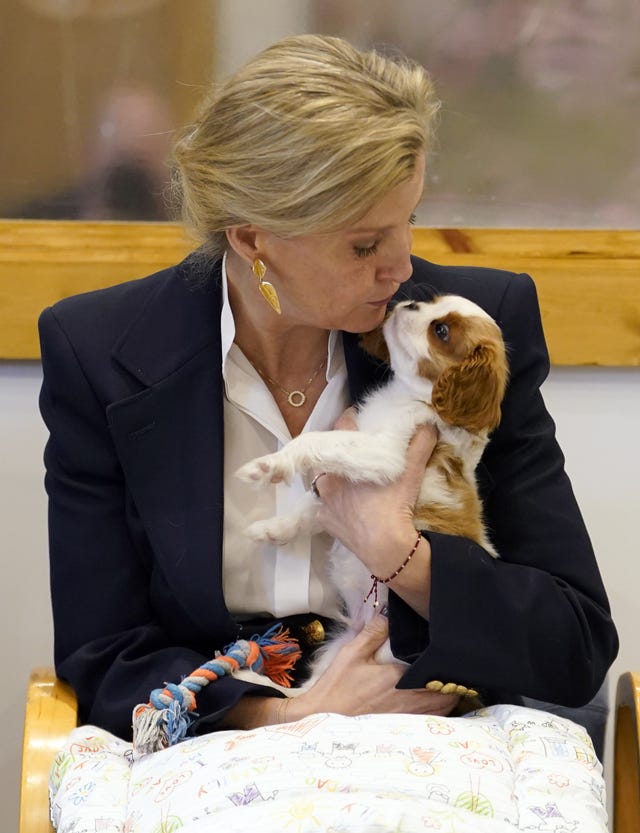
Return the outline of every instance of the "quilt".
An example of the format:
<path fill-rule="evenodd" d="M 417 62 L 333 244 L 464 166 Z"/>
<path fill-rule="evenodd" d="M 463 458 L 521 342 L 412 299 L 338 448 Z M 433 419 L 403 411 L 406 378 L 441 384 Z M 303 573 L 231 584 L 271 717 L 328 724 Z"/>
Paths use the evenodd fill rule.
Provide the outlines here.
<path fill-rule="evenodd" d="M 75 729 L 56 758 L 50 773 L 51 821 L 57 833 L 199 833 L 204 831 L 278 833 L 366 833 L 436 831 L 443 833 L 514 833 L 519 830 L 549 833 L 607 833 L 603 770 L 583 727 L 547 712 L 509 705 L 497 705 L 458 718 L 406 715 L 368 715 L 356 717 L 320 713 L 296 722 L 248 731 L 222 731 L 191 739 L 160 752 L 136 759 L 131 744 L 88 724 Z"/>

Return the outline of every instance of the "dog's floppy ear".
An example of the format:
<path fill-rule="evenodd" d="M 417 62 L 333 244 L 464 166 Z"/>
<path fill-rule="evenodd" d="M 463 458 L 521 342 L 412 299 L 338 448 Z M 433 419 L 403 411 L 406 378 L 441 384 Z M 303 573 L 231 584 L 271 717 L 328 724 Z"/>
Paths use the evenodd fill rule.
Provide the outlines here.
<path fill-rule="evenodd" d="M 435 381 L 432 393 L 432 405 L 440 417 L 449 424 L 462 427 L 474 433 L 484 430 L 492 431 L 499 425 L 501 415 L 500 406 L 505 391 L 508 373 L 505 354 L 502 345 L 491 340 L 482 342 L 473 349 L 461 363 L 453 365 L 443 372 Z"/>
<path fill-rule="evenodd" d="M 386 364 L 390 364 L 390 354 L 383 333 L 382 325 L 367 333 L 361 334 L 360 339 L 360 345 L 365 351 Z"/>

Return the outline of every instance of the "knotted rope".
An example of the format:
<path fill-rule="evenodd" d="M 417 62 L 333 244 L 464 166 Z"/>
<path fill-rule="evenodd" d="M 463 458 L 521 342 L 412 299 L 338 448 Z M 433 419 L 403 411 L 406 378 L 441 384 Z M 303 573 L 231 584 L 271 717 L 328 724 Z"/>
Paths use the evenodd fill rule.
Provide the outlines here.
<path fill-rule="evenodd" d="M 165 687 L 152 690 L 148 704 L 138 704 L 133 711 L 133 746 L 135 755 L 142 756 L 175 745 L 186 738 L 188 729 L 196 713 L 196 695 L 208 684 L 225 675 L 232 675 L 238 669 L 247 668 L 268 677 L 274 682 L 285 687 L 291 687 L 291 677 L 289 673 L 301 655 L 297 640 L 289 636 L 289 631 L 277 623 L 261 636 L 255 635 L 249 640 L 239 640 L 226 647 L 222 653 L 217 652 L 214 658 L 196 669 L 179 684 L 165 683 Z"/>

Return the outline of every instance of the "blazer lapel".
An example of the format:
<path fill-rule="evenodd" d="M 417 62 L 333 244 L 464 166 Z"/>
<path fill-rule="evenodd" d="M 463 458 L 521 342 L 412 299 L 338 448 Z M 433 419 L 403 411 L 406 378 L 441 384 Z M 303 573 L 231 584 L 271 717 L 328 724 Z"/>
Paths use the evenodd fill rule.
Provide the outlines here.
<path fill-rule="evenodd" d="M 228 631 L 229 640 L 235 636 L 235 625 L 225 606 L 222 591 L 223 445 L 223 383 L 221 369 L 219 268 L 205 285 L 191 289 L 185 279 L 190 272 L 182 263 L 177 272 L 159 285 L 140 318 L 129 328 L 114 350 L 113 357 L 145 386 L 142 391 L 109 406 L 107 413 L 111 431 L 131 494 L 156 556 L 156 565 L 175 600 L 200 629 L 218 634 Z"/>
<path fill-rule="evenodd" d="M 347 371 L 349 389 L 351 401 L 355 403 L 359 402 L 368 391 L 383 383 L 391 374 L 388 366 L 364 351 L 359 345 L 359 335 L 343 332 L 343 341 Z"/>

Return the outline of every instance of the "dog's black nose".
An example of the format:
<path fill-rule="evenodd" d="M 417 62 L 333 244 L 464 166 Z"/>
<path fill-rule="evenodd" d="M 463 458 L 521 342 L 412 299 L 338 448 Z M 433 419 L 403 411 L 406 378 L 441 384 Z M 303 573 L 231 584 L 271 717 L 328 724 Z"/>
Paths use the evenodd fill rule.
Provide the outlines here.
<path fill-rule="evenodd" d="M 405 304 L 405 308 L 414 311 L 418 309 L 419 309 L 419 303 L 414 300 L 413 300 Z"/>

